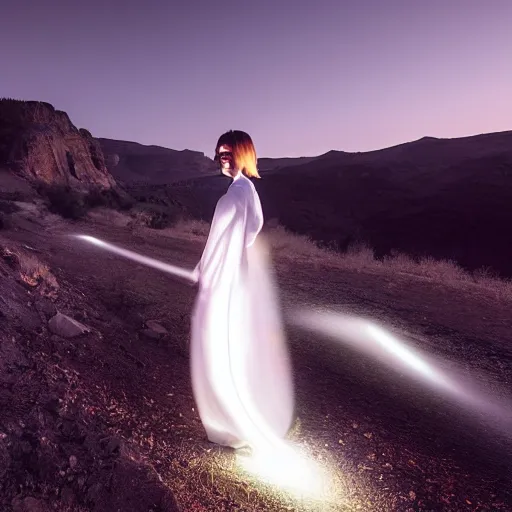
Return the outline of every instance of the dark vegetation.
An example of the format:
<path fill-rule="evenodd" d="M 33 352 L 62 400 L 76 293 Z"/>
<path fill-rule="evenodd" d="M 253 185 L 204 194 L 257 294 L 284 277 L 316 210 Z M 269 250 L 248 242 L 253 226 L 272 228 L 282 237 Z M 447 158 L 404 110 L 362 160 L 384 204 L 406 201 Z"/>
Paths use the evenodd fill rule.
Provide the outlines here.
<path fill-rule="evenodd" d="M 82 219 L 92 208 L 103 207 L 124 211 L 129 210 L 134 204 L 133 200 L 126 194 L 113 189 L 108 189 L 92 188 L 86 191 L 80 191 L 65 185 L 54 185 L 40 184 L 37 188 L 38 193 L 46 200 L 49 209 L 52 213 L 56 213 L 64 218 L 73 220 Z"/>

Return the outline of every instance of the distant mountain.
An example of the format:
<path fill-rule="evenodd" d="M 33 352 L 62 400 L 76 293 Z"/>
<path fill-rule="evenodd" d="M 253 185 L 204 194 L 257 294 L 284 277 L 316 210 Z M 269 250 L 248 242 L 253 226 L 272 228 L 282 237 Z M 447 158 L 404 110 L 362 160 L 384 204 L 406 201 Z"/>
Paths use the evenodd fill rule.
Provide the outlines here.
<path fill-rule="evenodd" d="M 165 184 L 210 174 L 215 171 L 216 167 L 213 161 L 200 152 L 188 150 L 179 151 L 158 146 L 148 146 L 133 142 L 99 138 L 99 142 L 103 151 L 109 171 L 117 180 L 126 184 L 142 183 L 156 185 Z"/>
<path fill-rule="evenodd" d="M 264 172 L 273 171 L 286 167 L 302 165 L 311 162 L 319 157 L 304 157 L 290 158 L 284 157 L 286 158 L 258 158 L 258 169 L 260 173 Z"/>
<path fill-rule="evenodd" d="M 308 165 L 313 165 L 317 172 L 336 165 L 393 165 L 396 171 L 402 168 L 430 171 L 450 166 L 465 160 L 507 153 L 512 154 L 512 131 L 452 139 L 441 139 L 430 137 L 384 149 L 366 152 L 347 152 L 333 150 L 321 155 L 309 157 L 258 158 L 258 169 L 262 175 L 298 169 L 307 172 Z M 133 142 L 99 138 L 109 172 L 119 181 L 129 184 L 168 184 L 218 173 L 214 161 L 200 152 L 189 150 L 177 150 L 155 146 L 148 146 Z"/>
<path fill-rule="evenodd" d="M 512 131 L 455 139 L 426 138 L 386 149 L 364 153 L 329 152 L 301 165 L 293 164 L 271 170 L 270 164 L 262 179 L 253 181 L 261 196 L 266 220 L 275 219 L 294 232 L 306 234 L 319 241 L 332 244 L 343 250 L 352 242 L 364 241 L 374 247 L 379 257 L 396 250 L 412 255 L 451 259 L 470 269 L 488 266 L 504 275 L 512 277 L 512 236 Z M 217 200 L 229 184 L 228 179 L 209 177 L 168 186 L 165 193 L 183 205 L 193 216 L 210 220 Z"/>
<path fill-rule="evenodd" d="M 349 152 L 332 150 L 324 154 L 314 157 L 295 158 L 261 159 L 265 161 L 265 170 L 275 170 L 300 166 L 303 170 L 302 164 L 314 163 L 316 170 L 337 165 L 359 164 L 382 165 L 413 166 L 419 170 L 431 170 L 435 168 L 439 169 L 467 160 L 501 154 L 512 154 L 512 131 L 505 131 L 496 133 L 484 134 L 459 138 L 446 139 L 431 137 L 424 137 L 418 140 L 401 144 L 387 148 L 365 152 Z"/>

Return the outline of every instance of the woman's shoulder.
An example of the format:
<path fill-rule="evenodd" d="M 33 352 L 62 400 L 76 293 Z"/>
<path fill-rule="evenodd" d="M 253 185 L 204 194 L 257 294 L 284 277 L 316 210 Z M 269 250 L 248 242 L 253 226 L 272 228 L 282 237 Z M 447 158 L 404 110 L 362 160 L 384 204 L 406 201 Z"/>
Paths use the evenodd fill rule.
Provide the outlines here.
<path fill-rule="evenodd" d="M 256 190 L 251 180 L 242 174 L 229 188 L 228 191 L 232 189 L 234 193 L 250 195 Z"/>
<path fill-rule="evenodd" d="M 231 207 L 235 207 L 243 204 L 246 195 L 241 187 L 234 187 L 235 184 L 232 184 L 225 193 L 218 201 L 217 206 L 226 209 Z"/>

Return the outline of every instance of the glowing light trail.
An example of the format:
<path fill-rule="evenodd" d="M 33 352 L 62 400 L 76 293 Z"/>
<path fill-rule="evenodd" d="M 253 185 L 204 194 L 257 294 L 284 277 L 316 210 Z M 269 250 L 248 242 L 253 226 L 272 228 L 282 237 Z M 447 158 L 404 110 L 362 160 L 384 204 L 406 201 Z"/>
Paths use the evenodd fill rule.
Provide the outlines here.
<path fill-rule="evenodd" d="M 193 272 L 189 270 L 169 264 L 147 256 L 122 248 L 89 235 L 73 235 L 74 237 L 88 242 L 98 247 L 123 257 L 175 276 L 185 279 L 194 283 L 196 279 Z"/>
<path fill-rule="evenodd" d="M 308 309 L 293 311 L 289 320 L 292 324 L 315 333 L 323 335 L 346 346 L 350 346 L 360 352 L 365 353 L 397 373 L 408 374 L 411 379 L 415 379 L 462 404 L 468 409 L 485 414 L 483 418 L 508 436 L 512 438 L 512 409 L 509 403 L 496 403 L 491 397 L 477 389 L 473 382 L 457 377 L 454 371 L 447 370 L 442 371 L 439 364 L 435 364 L 434 359 L 426 354 L 407 345 L 405 341 L 373 322 L 363 318 L 354 317 L 337 312 L 327 311 L 319 312 Z"/>

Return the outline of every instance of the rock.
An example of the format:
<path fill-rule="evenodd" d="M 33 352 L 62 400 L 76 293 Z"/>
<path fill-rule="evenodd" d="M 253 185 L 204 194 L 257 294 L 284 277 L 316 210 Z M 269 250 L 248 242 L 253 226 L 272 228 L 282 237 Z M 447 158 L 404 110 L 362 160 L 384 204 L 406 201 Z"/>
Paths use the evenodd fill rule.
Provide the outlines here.
<path fill-rule="evenodd" d="M 141 331 L 142 335 L 143 335 L 151 339 L 159 340 L 162 336 L 162 335 L 150 329 L 145 329 Z"/>
<path fill-rule="evenodd" d="M 72 338 L 86 333 L 91 332 L 90 328 L 70 317 L 59 312 L 48 321 L 48 326 L 51 332 L 64 338 Z"/>
<path fill-rule="evenodd" d="M 71 469 L 73 469 L 77 466 L 78 462 L 77 457 L 73 455 L 72 454 L 69 458 L 69 464 Z"/>
<path fill-rule="evenodd" d="M 145 322 L 146 329 L 141 330 L 142 334 L 148 338 L 158 340 L 169 333 L 160 323 L 155 320 L 149 320 Z"/>
<path fill-rule="evenodd" d="M 168 332 L 161 324 L 154 320 L 149 320 L 145 322 L 146 327 L 150 330 L 155 332 L 155 333 L 163 335 L 168 334 Z"/>

